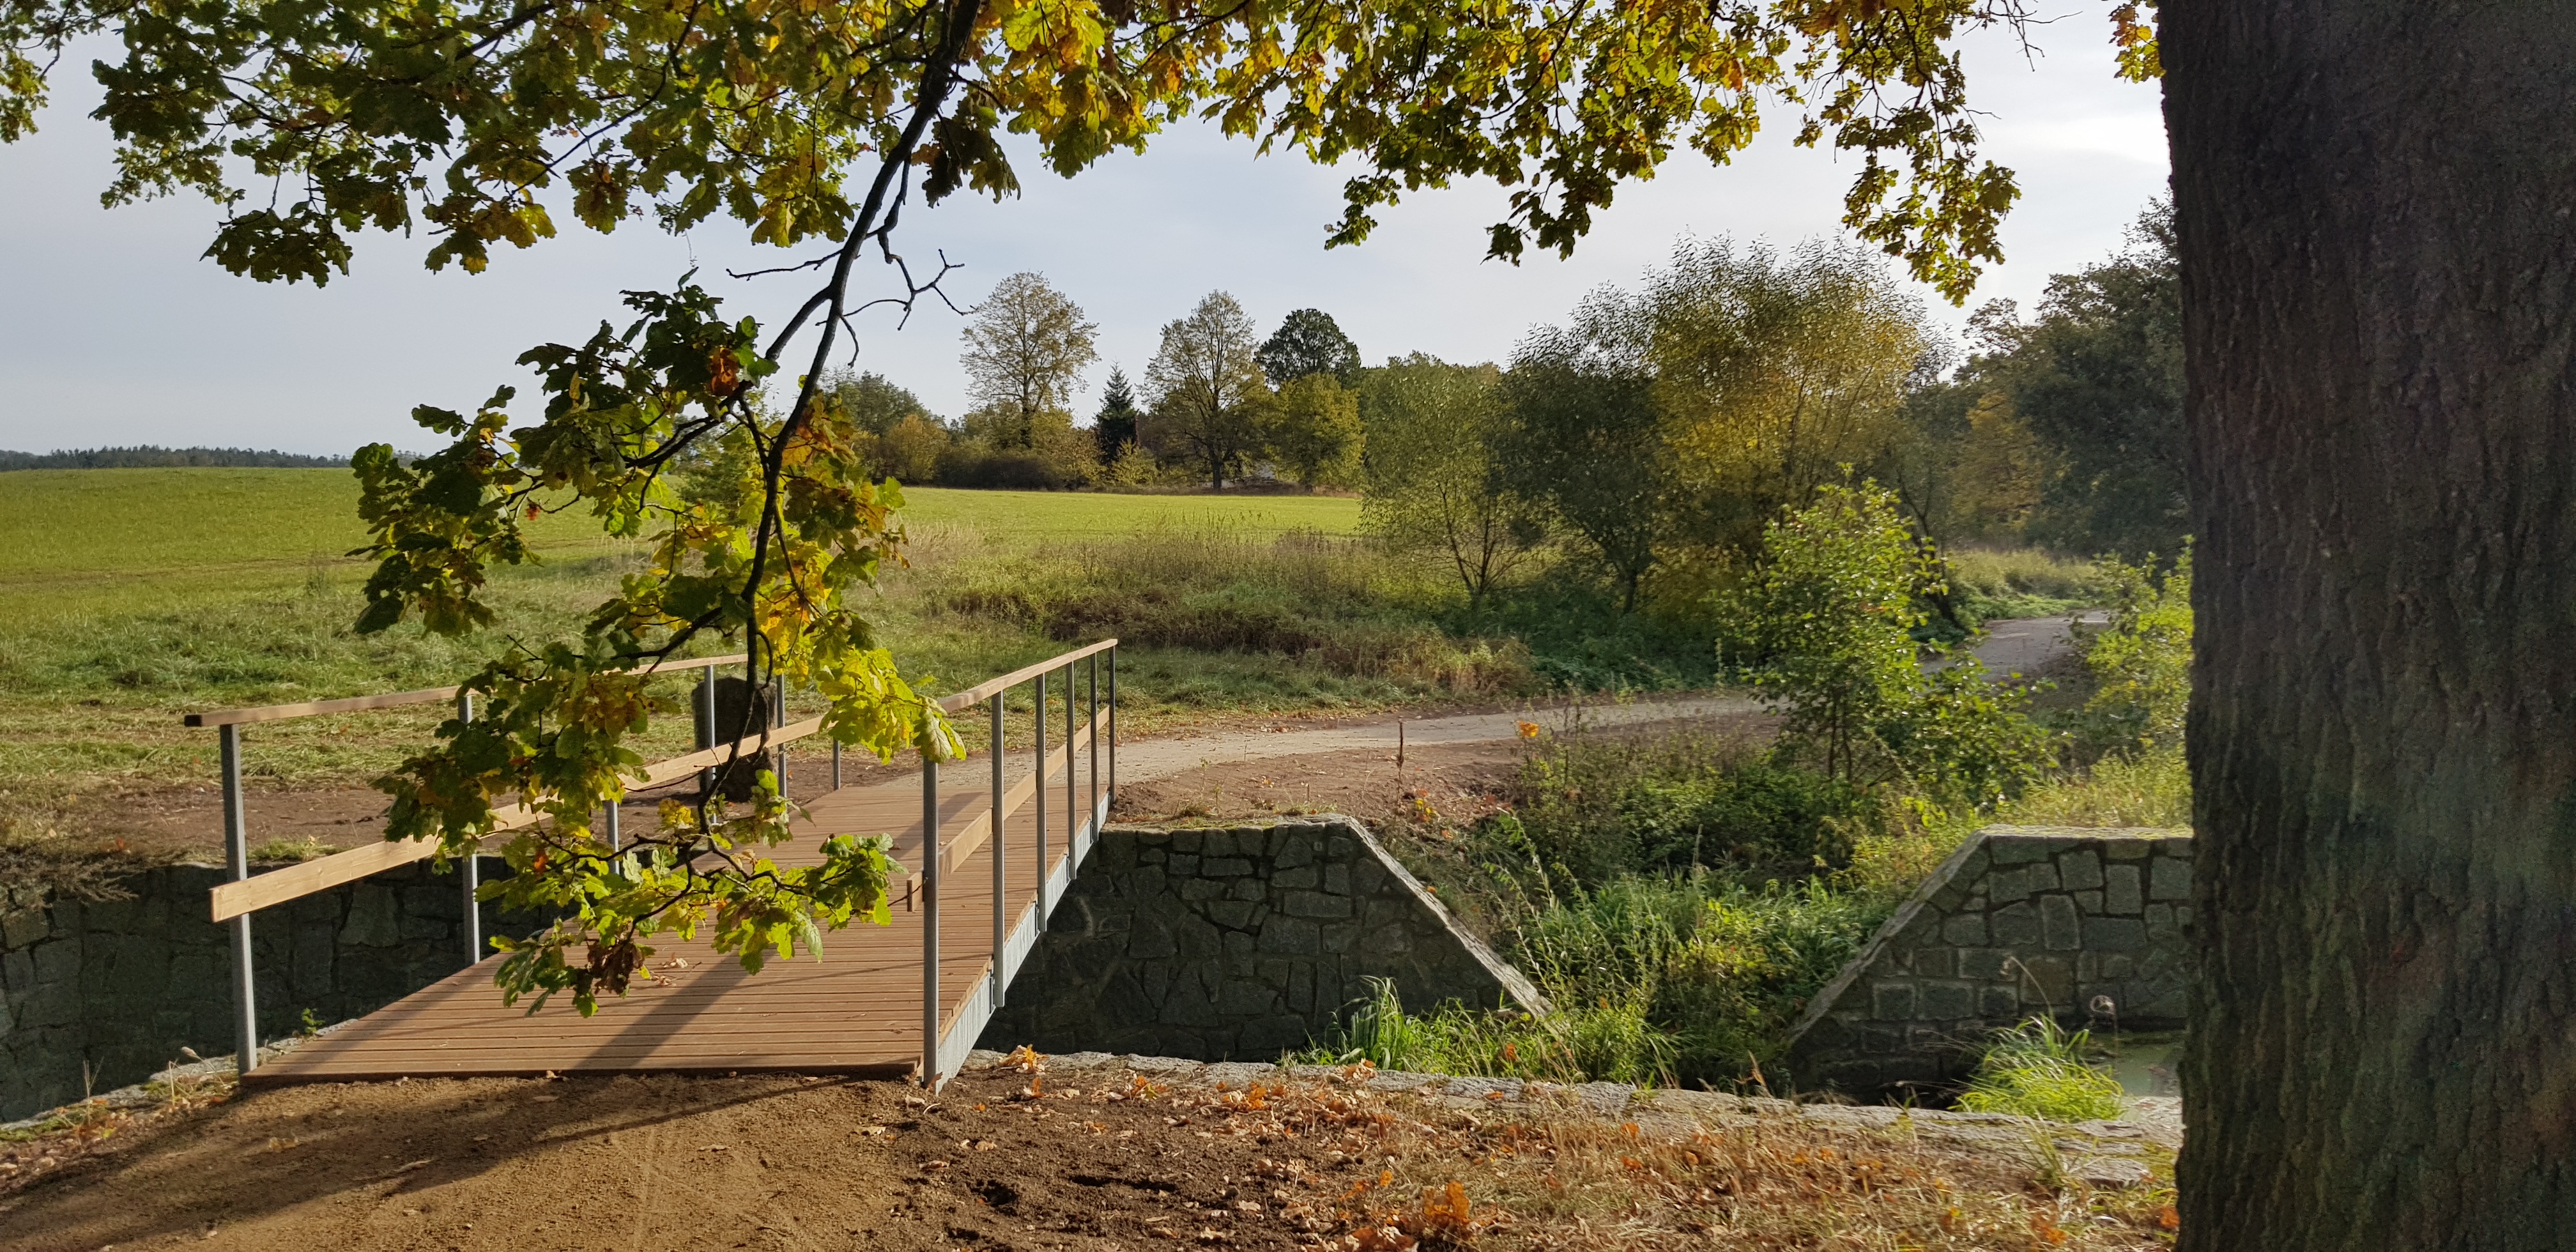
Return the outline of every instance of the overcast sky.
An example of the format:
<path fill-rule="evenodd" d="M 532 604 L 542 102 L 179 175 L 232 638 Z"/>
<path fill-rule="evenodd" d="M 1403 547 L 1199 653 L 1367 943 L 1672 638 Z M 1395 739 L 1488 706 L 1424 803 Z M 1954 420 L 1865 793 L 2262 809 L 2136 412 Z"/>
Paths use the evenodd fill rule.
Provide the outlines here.
<path fill-rule="evenodd" d="M 407 418 L 418 403 L 468 410 L 502 382 L 534 392 L 514 357 L 536 343 L 584 338 L 626 287 L 666 286 L 695 263 L 732 310 L 771 319 L 793 308 L 792 279 L 726 280 L 721 270 L 771 264 L 792 254 L 747 246 L 738 224 L 714 220 L 683 239 L 635 222 L 607 237 L 577 227 L 524 253 L 500 246 L 486 274 L 429 273 L 419 264 L 428 240 L 379 235 L 361 241 L 352 274 L 323 287 L 254 284 L 200 259 L 217 213 L 193 197 L 103 211 L 96 196 L 112 175 L 106 127 L 85 117 L 98 92 L 78 60 L 59 74 L 39 135 L 0 149 L 0 449 L 36 451 L 137 443 L 266 447 L 335 454 L 378 439 L 418 450 L 436 443 Z M 1333 314 L 1370 362 L 1418 350 L 1456 361 L 1500 360 L 1532 324 L 1560 320 L 1588 288 L 1634 281 L 1686 234 L 1788 243 L 1839 232 L 1840 200 L 1857 162 L 1789 144 L 1795 118 L 1783 115 L 1753 149 L 1725 168 L 1684 151 L 1653 182 L 1625 186 L 1570 262 L 1535 255 L 1518 266 L 1482 261 L 1485 227 L 1502 215 L 1505 193 L 1486 182 L 1416 196 L 1388 212 L 1366 246 L 1325 251 L 1320 242 L 1339 212 L 1339 175 L 1287 156 L 1255 160 L 1251 146 L 1197 126 L 1162 135 L 1146 156 L 1116 155 L 1070 181 L 1022 160 L 1023 196 L 1000 203 L 960 196 L 933 211 L 908 210 L 899 247 L 924 262 L 941 250 L 965 267 L 949 279 L 962 304 L 1017 270 L 1038 270 L 1082 305 L 1100 328 L 1102 360 L 1086 381 L 1089 398 L 1116 363 L 1139 375 L 1166 323 L 1214 288 L 1233 292 L 1267 333 L 1288 310 L 1312 305 Z M 2119 249 L 2125 228 L 2166 183 L 2167 157 L 2156 88 L 2114 80 L 2105 24 L 2089 11 L 2034 30 L 2035 57 L 1995 33 L 1971 46 L 1971 85 L 1986 118 L 1986 153 L 2017 171 L 2025 195 L 2002 231 L 2008 264 L 1990 271 L 1970 305 L 2008 296 L 2029 307 L 2048 277 Z M 857 365 L 886 374 L 950 417 L 965 410 L 956 314 L 934 308 L 899 331 L 886 318 L 864 324 Z M 1964 315 L 1925 291 L 1926 304 L 1949 326 Z"/>

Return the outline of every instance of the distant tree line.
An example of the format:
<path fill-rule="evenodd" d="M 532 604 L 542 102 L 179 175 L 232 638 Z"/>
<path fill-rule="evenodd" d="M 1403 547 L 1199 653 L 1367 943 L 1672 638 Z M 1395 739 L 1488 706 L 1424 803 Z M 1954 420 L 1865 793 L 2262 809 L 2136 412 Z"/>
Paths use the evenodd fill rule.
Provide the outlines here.
<path fill-rule="evenodd" d="M 1536 557 L 1578 554 L 1629 611 L 1652 601 L 1695 604 L 1748 558 L 1768 525 L 1827 485 L 1867 477 L 1891 490 L 1920 534 L 1947 543 L 2037 544 L 2077 554 L 2176 554 L 2185 528 L 2179 318 L 2169 206 L 2143 214 L 2121 254 L 2051 281 L 2033 319 L 1997 300 L 1970 318 L 1971 351 L 1956 353 L 1875 253 L 1813 243 L 1786 250 L 1691 238 L 1636 289 L 1595 291 L 1565 324 L 1534 329 L 1503 364 L 1453 364 L 1415 353 L 1370 368 L 1329 313 L 1300 308 L 1264 337 L 1238 301 L 1219 290 L 1162 328 L 1158 349 L 1136 378 L 1114 365 L 1086 430 L 1071 406 L 1097 356 L 1097 328 L 1074 301 L 1034 272 L 1007 277 L 970 316 L 961 357 L 973 407 L 953 422 L 929 411 L 912 392 L 873 372 L 834 378 L 826 399 L 849 416 L 877 472 L 906 482 L 978 487 L 1144 489 L 1260 483 L 1363 490 L 1368 523 L 1390 541 L 1438 554 L 1475 604 Z"/>
<path fill-rule="evenodd" d="M 53 452 L 40 454 L 0 450 L 0 471 L 47 469 L 96 469 L 202 467 L 313 468 L 344 468 L 351 464 L 347 456 L 315 456 L 249 449 L 193 447 L 177 449 L 143 445 Z"/>
<path fill-rule="evenodd" d="M 1078 427 L 1071 403 L 1097 357 L 1097 329 L 1078 304 L 1034 272 L 1006 278 L 969 316 L 960 363 L 969 383 L 970 410 L 954 421 L 932 412 L 911 391 L 872 371 L 831 378 L 824 399 L 849 419 L 876 474 L 910 483 L 1020 489 L 1225 487 L 1255 481 L 1314 489 L 1358 486 L 1362 429 L 1351 383 L 1360 369 L 1357 349 L 1329 315 L 1313 308 L 1295 311 L 1265 340 L 1232 296 L 1218 291 L 1163 328 L 1160 346 L 1138 384 L 1113 365 L 1088 428 Z"/>

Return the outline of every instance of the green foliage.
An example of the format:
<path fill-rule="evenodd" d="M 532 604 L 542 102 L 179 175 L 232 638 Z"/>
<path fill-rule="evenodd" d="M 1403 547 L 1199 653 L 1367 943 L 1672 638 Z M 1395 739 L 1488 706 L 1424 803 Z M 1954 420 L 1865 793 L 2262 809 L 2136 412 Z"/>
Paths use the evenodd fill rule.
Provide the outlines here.
<path fill-rule="evenodd" d="M 1637 1005 L 1567 1004 L 1542 1019 L 1512 1010 L 1477 1010 L 1449 1001 L 1423 1017 L 1406 1014 L 1392 979 L 1366 978 L 1369 995 L 1353 1004 L 1333 1043 L 1289 1056 L 1289 1063 L 1348 1064 L 1365 1060 L 1379 1068 L 1421 1073 L 1506 1077 L 1559 1082 L 1611 1081 L 1650 1086 L 1672 1084 L 1672 1040 L 1647 1024 Z"/>
<path fill-rule="evenodd" d="M 1915 631 L 1927 620 L 1920 600 L 1941 590 L 1934 554 L 1904 525 L 1894 494 L 1867 483 L 1823 487 L 1812 505 L 1789 513 L 1765 531 L 1762 560 L 1740 583 L 1717 597 L 1725 655 L 1740 659 L 1748 679 L 1779 694 L 1789 707 L 1781 738 L 1787 750 L 1816 761 L 1828 776 L 1864 786 L 1898 783 L 1945 805 L 1990 806 L 2030 782 L 2048 757 L 2048 742 L 2023 714 L 2025 694 L 1990 683 L 1974 658 L 1961 658 L 1927 675 L 1920 666 Z"/>
<path fill-rule="evenodd" d="M 2189 523 L 2179 280 L 2170 203 L 2159 201 L 2139 218 L 2126 251 L 2101 264 L 2052 278 L 2034 322 L 2020 323 L 2008 305 L 1991 306 L 1975 319 L 1985 349 L 1962 374 L 1961 388 L 1976 394 L 1999 393 L 2048 453 L 2050 464 L 2024 533 L 2031 540 L 2075 551 L 2115 551 L 2132 557 L 2179 550 Z"/>
<path fill-rule="evenodd" d="M 1292 382 L 1318 374 L 1327 375 L 1346 387 L 1355 383 L 1361 359 L 1356 347 L 1331 316 L 1319 309 L 1307 308 L 1289 312 L 1276 332 L 1262 344 L 1255 356 L 1272 386 L 1284 389 Z"/>
<path fill-rule="evenodd" d="M 1951 605 L 1970 628 L 1991 620 L 2050 616 L 2109 603 L 2111 592 L 2097 564 L 2067 559 L 2039 549 L 1947 546 L 1941 553 Z"/>
<path fill-rule="evenodd" d="M 1139 150 L 1168 118 L 1206 114 L 1234 133 L 1356 168 L 1332 242 L 1359 242 L 1404 190 L 1486 175 L 1517 190 L 1489 237 L 1491 255 L 1516 259 L 1529 244 L 1569 252 L 1622 181 L 1647 177 L 1684 142 L 1721 163 L 1753 139 L 1764 101 L 1814 91 L 1799 141 L 1862 153 L 1845 218 L 1867 244 L 1907 257 L 1917 277 L 1963 297 L 2017 191 L 2010 173 L 1975 158 L 1976 133 L 1953 40 L 1997 16 L 1972 0 L 1846 13 L 1778 2 L 1725 13 L 1610 8 L 1567 17 L 1532 6 L 1477 15 L 1419 3 L 1391 9 L 1207 8 L 1184 2 L 1035 8 L 1004 3 L 602 10 L 583 22 L 537 21 L 504 4 L 433 7 L 383 0 L 313 10 L 224 6 L 142 22 L 116 6 L 59 1 L 11 6 L 0 19 L 0 141 L 26 133 L 53 57 L 68 41 L 104 31 L 122 36 L 125 59 L 98 67 L 119 146 L 114 202 L 191 189 L 233 206 L 209 253 L 237 273 L 321 281 L 347 265 L 359 230 L 429 227 L 432 263 L 481 268 L 499 241 L 525 248 L 557 231 L 550 204 L 600 231 L 646 215 L 677 231 L 725 214 L 774 245 L 866 233 L 897 191 L 891 175 L 921 158 L 920 191 L 932 203 L 963 188 L 1002 197 L 1020 186 L 1003 134 L 1026 133 L 1049 168 L 1070 176 L 1119 148 Z M 295 191 L 272 206 L 246 191 L 274 181 Z"/>
<path fill-rule="evenodd" d="M 2121 1085 L 2109 1072 L 2091 1064 L 2086 1056 L 2090 1041 L 2087 1031 L 2067 1032 L 2046 1016 L 2035 1016 L 2018 1027 L 1998 1031 L 1957 1104 L 1967 1111 L 2001 1113 L 2059 1122 L 2076 1122 L 2119 1117 L 2123 1107 Z"/>
<path fill-rule="evenodd" d="M 1636 739 L 1581 735 L 1551 742 L 1526 760 L 1515 785 L 1515 811 L 1494 818 L 1494 829 L 1520 859 L 1539 866 L 1564 885 L 1602 885 L 1636 873 L 1684 873 L 1707 867 L 1741 880 L 1802 879 L 1821 869 L 1848 867 L 1854 838 L 1882 822 L 1883 801 L 1847 783 L 1778 764 L 1742 739 L 1686 731 Z"/>
<path fill-rule="evenodd" d="M 2102 757 L 2088 766 L 2037 785 L 2000 808 L 1990 819 L 2000 823 L 2031 825 L 2188 828 L 2194 824 L 2191 776 L 2182 743 L 2178 740 Z"/>
<path fill-rule="evenodd" d="M 826 379 L 826 402 L 836 406 L 855 429 L 882 438 L 908 419 L 921 419 L 936 424 L 941 420 L 931 413 L 914 393 L 877 373 L 840 371 Z"/>
<path fill-rule="evenodd" d="M 1780 510 L 1806 502 L 1818 487 L 1845 479 L 1853 466 L 1880 467 L 1903 437 L 1907 393 L 1931 344 L 1921 305 L 1877 257 L 1864 249 L 1810 242 L 1783 253 L 1762 244 L 1739 248 L 1726 240 L 1685 239 L 1676 245 L 1669 266 L 1651 273 L 1636 297 L 1596 293 L 1577 323 L 1623 326 L 1614 337 L 1641 344 L 1657 378 L 1656 401 L 1679 470 L 1673 528 L 1687 544 L 1725 554 L 1749 553 Z"/>
<path fill-rule="evenodd" d="M 1619 596 L 1622 613 L 1637 609 L 1643 582 L 1665 554 L 1673 516 L 1670 498 L 1677 486 L 1677 466 L 1654 401 L 1655 377 L 1646 361 L 1612 355 L 1580 328 L 1541 328 L 1522 344 L 1500 386 L 1506 417 L 1496 442 L 1499 486 L 1534 505 L 1593 547 Z"/>
<path fill-rule="evenodd" d="M 1219 290 L 1202 299 L 1189 316 L 1169 322 L 1162 328 L 1160 346 L 1145 375 L 1153 399 L 1141 442 L 1159 456 L 1196 463 L 1212 487 L 1222 488 L 1228 476 L 1239 477 L 1263 447 L 1263 423 L 1270 405 L 1270 391 L 1255 357 L 1256 344 L 1250 319 L 1232 296 Z"/>
<path fill-rule="evenodd" d="M 1093 432 L 1100 461 L 1105 465 L 1116 462 L 1135 441 L 1140 413 L 1129 381 L 1121 368 L 1113 366 L 1103 391 L 1101 405 L 1094 419 Z"/>
<path fill-rule="evenodd" d="M 2137 567 L 2106 557 L 2100 564 L 2113 591 L 2112 620 L 2088 647 L 2084 661 L 2099 685 L 2085 709 L 2092 737 L 2104 745 L 2129 748 L 2181 743 L 2190 694 L 2193 629 L 2191 601 L 2191 551 L 2187 544 L 2170 568 L 2159 574 L 2151 558 Z"/>
<path fill-rule="evenodd" d="M 1275 463 L 1297 482 L 1310 488 L 1348 486 L 1357 480 L 1362 457 L 1363 433 L 1357 396 L 1328 373 L 1317 372 L 1294 379 L 1280 387 L 1267 419 L 1264 441 Z"/>
<path fill-rule="evenodd" d="M 1466 593 L 1471 615 L 1480 610 L 1499 581 L 1525 560 L 1543 532 L 1539 516 L 1516 494 L 1500 487 L 1496 457 L 1503 419 L 1494 368 L 1451 365 L 1418 353 L 1366 372 L 1358 394 L 1368 453 L 1363 523 L 1399 549 L 1432 552 L 1445 560 Z"/>
<path fill-rule="evenodd" d="M 1622 877 L 1592 889 L 1570 890 L 1520 925 L 1514 957 L 1559 1004 L 1629 1007 L 1670 1039 L 1672 1070 L 1685 1083 L 1741 1079 L 1756 1064 L 1779 1057 L 1787 1029 L 1810 996 L 1840 970 L 1888 913 L 1887 906 L 1816 880 L 1752 888 L 1713 874 L 1684 878 Z"/>

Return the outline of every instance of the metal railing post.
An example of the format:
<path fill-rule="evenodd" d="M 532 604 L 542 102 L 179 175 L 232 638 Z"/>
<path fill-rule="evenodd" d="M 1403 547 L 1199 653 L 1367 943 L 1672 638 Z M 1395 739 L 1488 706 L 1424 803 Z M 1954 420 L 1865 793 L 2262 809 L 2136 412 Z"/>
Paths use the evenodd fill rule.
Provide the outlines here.
<path fill-rule="evenodd" d="M 783 677 L 773 675 L 770 691 L 768 727 L 773 730 L 785 727 Z M 783 800 L 789 795 L 789 769 L 788 750 L 783 742 L 772 749 L 779 794 Z"/>
<path fill-rule="evenodd" d="M 255 983 L 250 914 L 245 913 L 231 920 L 237 1026 L 237 1073 L 246 1075 L 258 1066 Z M 219 728 L 219 740 L 228 864 L 234 882 L 250 877 L 246 824 L 242 791 L 239 726 L 227 723 Z"/>
<path fill-rule="evenodd" d="M 460 873 L 462 900 L 462 918 L 461 931 L 467 951 L 467 963 L 469 967 L 479 962 L 483 945 L 477 896 L 479 885 L 479 860 L 477 851 L 470 851 L 461 858 Z M 460 691 L 457 696 L 457 716 L 460 723 L 469 724 L 474 720 L 473 695 L 472 691 Z"/>
<path fill-rule="evenodd" d="M 1066 784 L 1067 858 L 1077 857 L 1080 853 L 1080 820 L 1077 790 L 1078 776 L 1073 757 L 1076 736 L 1077 697 L 1073 662 L 1068 661 L 1064 668 L 1065 744 L 1067 755 Z"/>
<path fill-rule="evenodd" d="M 1043 672 L 1034 678 L 1034 728 L 1033 787 L 1037 921 L 1040 931 L 1045 928 L 1050 914 L 1049 881 L 1051 866 L 1048 856 L 1046 786 L 1047 727 L 1046 678 Z"/>
<path fill-rule="evenodd" d="M 1118 724 L 1119 714 L 1117 679 L 1118 649 L 1114 646 L 1108 650 L 1109 692 L 1108 730 L 1109 750 L 1109 791 L 1110 803 L 1114 808 L 1117 771 Z"/>
<path fill-rule="evenodd" d="M 831 744 L 831 787 L 835 792 L 843 787 L 842 754 L 842 746 L 835 738 Z"/>
<path fill-rule="evenodd" d="M 1089 780 L 1088 794 L 1089 802 L 1085 809 L 1086 819 L 1094 823 L 1096 835 L 1100 818 L 1099 765 L 1101 728 L 1099 714 L 1100 705 L 1098 652 L 1088 658 L 1087 692 L 1090 715 L 1087 725 L 1092 728 L 1092 737 L 1087 755 Z"/>
<path fill-rule="evenodd" d="M 605 831 L 609 847 L 612 853 L 622 850 L 622 840 L 621 821 L 622 807 L 620 798 L 611 797 L 606 806 L 606 816 Z"/>
<path fill-rule="evenodd" d="M 940 1082 L 939 907 L 940 859 L 937 766 L 936 758 L 925 751 L 923 758 L 923 811 L 924 833 L 920 892 L 923 916 L 923 1021 L 922 1084 L 926 1090 L 936 1090 Z"/>
<path fill-rule="evenodd" d="M 699 703 L 705 729 L 701 742 L 697 744 L 698 749 L 705 750 L 720 742 L 716 720 L 715 683 L 717 676 L 717 666 L 710 665 L 703 667 L 703 677 L 699 692 Z M 702 805 L 711 802 L 713 798 L 715 771 L 711 768 L 699 770 L 698 778 Z"/>
<path fill-rule="evenodd" d="M 996 1011 L 1003 1006 L 1007 982 L 1007 930 L 1004 802 L 1005 792 L 1004 770 L 1003 695 L 997 692 L 988 703 L 990 718 L 990 775 L 991 805 L 988 817 L 990 822 L 993 955 L 990 999 Z"/>

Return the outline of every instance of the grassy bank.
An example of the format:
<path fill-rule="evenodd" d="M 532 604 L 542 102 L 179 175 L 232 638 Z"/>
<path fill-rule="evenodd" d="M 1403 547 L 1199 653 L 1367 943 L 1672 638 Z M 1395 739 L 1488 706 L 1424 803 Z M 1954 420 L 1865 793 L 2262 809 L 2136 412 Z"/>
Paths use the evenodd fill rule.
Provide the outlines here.
<path fill-rule="evenodd" d="M 1588 735 L 1534 745 L 1503 801 L 1510 807 L 1465 829 L 1426 824 L 1391 832 L 1399 853 L 1458 912 L 1537 982 L 1559 1010 L 1550 1020 L 1450 1007 L 1409 1014 L 1391 985 L 1352 1008 L 1344 1035 L 1308 1054 L 1311 1060 L 1363 1055 L 1388 1068 L 1568 1081 L 1592 1079 L 1758 1090 L 1785 1050 L 1789 1026 L 1935 866 L 1984 825 L 2188 826 L 2191 789 L 2178 747 L 2114 757 L 2055 776 L 1990 812 L 1938 812 L 1882 802 L 1779 767 L 1758 744 L 1687 730 L 1644 736 Z"/>

